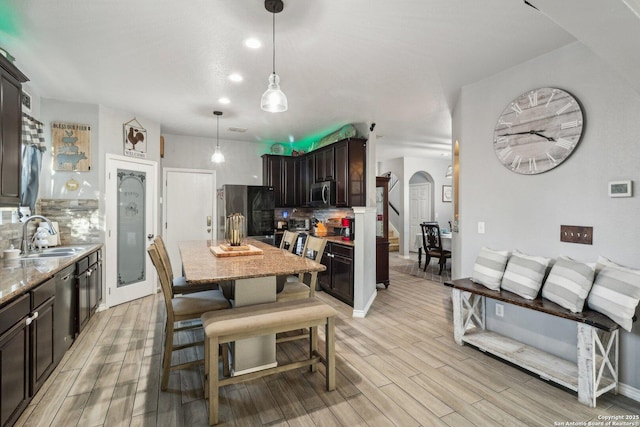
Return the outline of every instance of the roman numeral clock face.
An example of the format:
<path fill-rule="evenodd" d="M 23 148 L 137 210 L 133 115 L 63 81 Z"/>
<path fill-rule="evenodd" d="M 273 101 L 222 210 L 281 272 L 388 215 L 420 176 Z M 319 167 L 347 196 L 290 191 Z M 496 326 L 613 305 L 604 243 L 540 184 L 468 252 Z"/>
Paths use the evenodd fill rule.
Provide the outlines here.
<path fill-rule="evenodd" d="M 493 147 L 498 159 L 505 167 L 514 172 L 522 174 L 539 174 L 554 168 L 567 159 L 577 146 L 582 136 L 584 123 L 583 112 L 577 99 L 567 92 L 556 88 L 540 88 L 522 94 L 507 106 L 498 119 L 495 127 Z"/>

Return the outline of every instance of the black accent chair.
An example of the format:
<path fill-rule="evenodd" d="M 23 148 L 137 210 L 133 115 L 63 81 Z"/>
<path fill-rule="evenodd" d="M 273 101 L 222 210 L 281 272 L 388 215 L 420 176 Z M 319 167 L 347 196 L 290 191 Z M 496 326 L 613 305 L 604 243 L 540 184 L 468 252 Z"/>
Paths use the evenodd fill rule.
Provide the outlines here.
<path fill-rule="evenodd" d="M 423 242 L 423 247 L 425 254 L 425 262 L 424 271 L 426 272 L 427 267 L 432 257 L 439 259 L 439 274 L 441 275 L 443 270 L 445 267 L 447 258 L 451 258 L 451 251 L 442 249 L 442 241 L 439 224 L 435 222 L 425 222 L 420 224 Z"/>

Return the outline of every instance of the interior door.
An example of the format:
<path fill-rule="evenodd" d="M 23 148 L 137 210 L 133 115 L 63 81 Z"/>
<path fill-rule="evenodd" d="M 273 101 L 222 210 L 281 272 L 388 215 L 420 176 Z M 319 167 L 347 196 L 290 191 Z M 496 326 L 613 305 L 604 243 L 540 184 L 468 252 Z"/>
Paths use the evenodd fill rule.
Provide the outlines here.
<path fill-rule="evenodd" d="M 424 183 L 420 184 L 414 184 L 410 185 L 410 233 L 409 250 L 417 253 L 414 243 L 416 234 L 421 233 L 420 222 L 431 221 L 431 196 L 432 192 L 430 183 Z"/>
<path fill-rule="evenodd" d="M 156 162 L 115 155 L 106 155 L 106 257 L 105 261 L 106 279 L 106 306 L 110 307 L 152 294 L 156 288 L 156 273 L 146 251 L 148 244 L 152 242 L 156 232 L 157 168 Z"/>
<path fill-rule="evenodd" d="M 174 274 L 179 274 L 182 270 L 178 242 L 186 240 L 208 240 L 213 238 L 215 230 L 214 215 L 216 211 L 216 199 L 215 195 L 216 181 L 215 171 L 186 169 L 165 168 L 163 174 L 164 187 L 163 192 L 163 238 L 168 250 Z"/>

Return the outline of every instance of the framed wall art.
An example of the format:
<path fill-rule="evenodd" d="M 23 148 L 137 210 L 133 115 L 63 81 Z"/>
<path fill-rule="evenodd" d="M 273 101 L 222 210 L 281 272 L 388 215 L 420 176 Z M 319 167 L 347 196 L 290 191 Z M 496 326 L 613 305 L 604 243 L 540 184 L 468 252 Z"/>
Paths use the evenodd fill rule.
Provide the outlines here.
<path fill-rule="evenodd" d="M 443 185 L 442 188 L 442 202 L 452 202 L 452 186 L 450 185 Z"/>
<path fill-rule="evenodd" d="M 82 172 L 91 170 L 91 126 L 83 124 L 52 122 L 52 143 L 54 166 L 54 170 L 61 171 L 80 171 Z"/>
<path fill-rule="evenodd" d="M 123 125 L 124 131 L 124 156 L 146 159 L 147 145 L 147 131 L 136 118 L 134 118 Z"/>

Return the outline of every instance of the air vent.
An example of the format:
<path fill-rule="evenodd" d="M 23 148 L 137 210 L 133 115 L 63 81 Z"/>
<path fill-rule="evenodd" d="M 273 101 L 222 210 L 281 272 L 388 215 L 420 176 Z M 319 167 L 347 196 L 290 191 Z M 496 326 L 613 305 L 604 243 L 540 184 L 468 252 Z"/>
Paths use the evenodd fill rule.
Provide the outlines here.
<path fill-rule="evenodd" d="M 247 131 L 247 128 L 229 127 L 228 129 L 229 131 L 243 133 Z"/>

